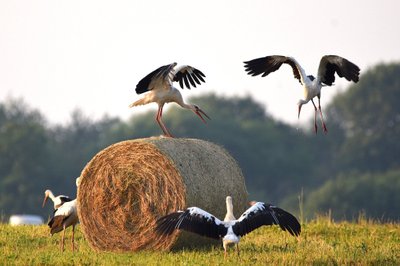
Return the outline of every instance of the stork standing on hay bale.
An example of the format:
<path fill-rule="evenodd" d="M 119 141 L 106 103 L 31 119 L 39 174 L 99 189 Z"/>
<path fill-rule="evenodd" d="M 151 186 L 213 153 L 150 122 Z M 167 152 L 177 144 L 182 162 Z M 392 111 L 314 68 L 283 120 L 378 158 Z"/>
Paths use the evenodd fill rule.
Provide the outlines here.
<path fill-rule="evenodd" d="M 193 67 L 186 65 L 176 68 L 177 63 L 173 63 L 168 65 L 162 66 L 149 74 L 139 81 L 135 90 L 137 94 L 141 94 L 145 92 L 149 92 L 143 97 L 128 106 L 131 107 L 148 104 L 154 102 L 158 104 L 158 111 L 155 118 L 161 128 L 166 136 L 171 137 L 172 136 L 162 121 L 162 113 L 164 104 L 170 102 L 174 102 L 186 109 L 193 111 L 205 124 L 206 122 L 202 115 L 209 119 L 208 115 L 196 105 L 185 103 L 180 92 L 173 86 L 173 82 L 178 81 L 182 90 L 185 86 L 190 90 L 190 84 L 194 87 L 196 87 L 196 83 L 200 85 L 204 80 L 205 75 L 199 70 Z"/>
<path fill-rule="evenodd" d="M 47 189 L 45 192 L 45 196 L 42 204 L 42 208 L 43 208 L 48 198 L 49 198 L 53 201 L 55 210 L 61 207 L 65 202 L 69 202 L 73 200 L 67 196 L 63 195 L 54 196 L 54 195 L 51 190 Z"/>
<path fill-rule="evenodd" d="M 50 234 L 52 235 L 61 231 L 63 231 L 61 243 L 61 251 L 64 251 L 64 247 L 65 229 L 72 225 L 72 250 L 75 251 L 74 240 L 74 234 L 75 226 L 79 221 L 77 212 L 76 199 L 73 200 L 65 203 L 59 208 L 54 212 L 54 217 L 49 221 L 48 225 L 50 228 Z"/>
<path fill-rule="evenodd" d="M 171 213 L 158 219 L 156 230 L 160 235 L 171 235 L 175 229 L 179 229 L 189 231 L 204 236 L 217 239 L 222 239 L 225 259 L 227 255 L 227 246 L 231 244 L 236 245 L 237 254 L 239 255 L 239 249 L 238 244 L 241 237 L 264 225 L 279 225 L 282 230 L 287 231 L 294 236 L 299 236 L 301 231 L 301 227 L 297 219 L 291 214 L 275 206 L 261 202 L 253 202 L 251 207 L 242 214 L 238 220 L 233 215 L 232 197 L 227 196 L 226 201 L 227 212 L 223 222 L 213 215 L 197 207 L 192 207 L 188 208 L 184 211 L 179 211 Z"/>
<path fill-rule="evenodd" d="M 315 110 L 314 119 L 314 130 L 317 134 L 317 123 L 316 125 L 317 108 L 313 100 L 314 96 L 318 98 L 318 108 L 320 115 L 322 126 L 325 133 L 327 133 L 327 128 L 324 121 L 320 103 L 321 89 L 324 86 L 331 86 L 335 80 L 335 72 L 340 76 L 338 77 L 343 77 L 350 81 L 357 83 L 359 79 L 360 68 L 356 65 L 344 58 L 336 55 L 326 55 L 321 58 L 316 79 L 313 75 L 307 75 L 305 71 L 297 61 L 297 60 L 291 57 L 277 55 L 273 55 L 255 59 L 245 62 L 245 71 L 247 71 L 249 75 L 256 76 L 262 74 L 262 77 L 264 77 L 280 68 L 283 63 L 287 64 L 292 67 L 294 76 L 302 84 L 304 93 L 304 98 L 298 101 L 298 118 L 299 118 L 302 106 L 311 100 Z"/>

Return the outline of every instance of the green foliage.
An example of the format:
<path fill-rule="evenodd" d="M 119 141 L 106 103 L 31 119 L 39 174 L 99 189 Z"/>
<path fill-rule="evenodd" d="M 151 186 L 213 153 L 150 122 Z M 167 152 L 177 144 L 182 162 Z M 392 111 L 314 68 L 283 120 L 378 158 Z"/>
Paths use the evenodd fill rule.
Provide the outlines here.
<path fill-rule="evenodd" d="M 361 210 L 367 217 L 375 217 L 384 220 L 400 220 L 400 214 L 398 210 L 400 209 L 400 170 L 386 172 L 382 174 L 344 174 L 335 179 L 327 181 L 324 185 L 312 192 L 306 199 L 305 208 L 311 212 L 321 213 L 327 210 L 332 210 L 332 214 L 335 219 L 352 219 L 357 218 Z"/>
<path fill-rule="evenodd" d="M 325 218 L 320 219 L 304 225 L 301 236 L 297 239 L 282 231 L 277 227 L 262 227 L 242 238 L 240 244 L 240 259 L 235 253 L 234 249 L 229 249 L 228 258 L 224 260 L 222 245 L 197 249 L 183 249 L 166 252 L 143 251 L 132 253 L 95 252 L 88 245 L 78 227 L 76 234 L 76 252 L 72 253 L 70 241 L 71 229 L 67 229 L 65 245 L 65 250 L 62 254 L 59 249 L 60 233 L 50 237 L 46 226 L 12 226 L 0 224 L 0 252 L 3 264 L 24 265 L 64 265 L 68 264 L 91 265 L 283 265 L 288 264 L 293 265 L 314 264 L 353 265 L 388 264 L 397 266 L 400 262 L 400 224 L 378 224 L 363 220 L 358 223 L 333 223 Z"/>
<path fill-rule="evenodd" d="M 338 96 L 333 100 L 328 109 L 329 118 L 330 122 L 342 129 L 346 136 L 338 151 L 336 158 L 344 169 L 348 170 L 355 169 L 365 171 L 384 171 L 390 168 L 400 168 L 400 142 L 399 142 L 400 130 L 400 64 L 381 64 L 369 70 L 361 76 L 359 83 L 350 86 L 348 90 Z"/>
<path fill-rule="evenodd" d="M 46 176 L 46 159 L 49 155 L 47 141 L 46 130 L 42 116 L 37 112 L 29 109 L 22 100 L 12 100 L 0 108 L 0 202 L 0 210 L 7 206 L 7 212 L 30 212 L 37 209 L 40 202 L 37 196 L 40 190 L 40 183 Z"/>

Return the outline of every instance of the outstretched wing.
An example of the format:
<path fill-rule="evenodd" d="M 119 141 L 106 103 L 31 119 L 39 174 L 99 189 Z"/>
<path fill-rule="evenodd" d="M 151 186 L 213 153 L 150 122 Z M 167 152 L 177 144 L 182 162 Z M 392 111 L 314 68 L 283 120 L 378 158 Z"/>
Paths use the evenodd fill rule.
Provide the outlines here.
<path fill-rule="evenodd" d="M 137 94 L 140 94 L 154 89 L 159 84 L 164 82 L 168 82 L 169 76 L 169 75 L 173 69 L 177 64 L 178 63 L 173 63 L 171 64 L 162 66 L 150 73 L 138 82 L 138 83 L 135 90 Z"/>
<path fill-rule="evenodd" d="M 341 77 L 345 77 L 348 81 L 358 82 L 359 79 L 360 69 L 358 66 L 344 58 L 336 55 L 326 55 L 321 58 L 318 70 L 318 74 L 317 78 L 323 83 L 327 85 L 332 85 L 335 80 L 335 72 Z"/>
<path fill-rule="evenodd" d="M 211 214 L 199 208 L 195 207 L 191 207 L 183 211 L 174 212 L 162 217 L 157 220 L 156 232 L 163 235 L 168 235 L 172 234 L 175 229 L 179 229 L 184 230 L 198 234 L 204 236 L 216 239 L 223 237 L 227 233 L 227 229 L 224 225 L 224 223 L 217 218 Z"/>
<path fill-rule="evenodd" d="M 184 84 L 189 90 L 191 85 L 196 88 L 196 83 L 200 86 L 201 82 L 205 82 L 204 77 L 205 79 L 205 75 L 199 70 L 193 67 L 186 65 L 182 66 L 177 69 L 176 70 L 174 74 L 173 81 L 177 81 L 182 89 L 184 88 Z"/>
<path fill-rule="evenodd" d="M 256 76 L 262 74 L 262 77 L 264 77 L 280 68 L 282 64 L 287 64 L 291 66 L 293 71 L 294 77 L 301 82 L 301 78 L 300 74 L 301 74 L 298 68 L 297 63 L 293 58 L 279 55 L 273 55 L 255 59 L 248 61 L 244 62 L 245 64 L 245 70 L 249 75 Z"/>
<path fill-rule="evenodd" d="M 262 202 L 258 202 L 244 212 L 238 220 L 232 227 L 234 234 L 242 236 L 264 225 L 279 225 L 282 230 L 287 231 L 294 236 L 298 236 L 301 231 L 301 227 L 299 223 L 295 217 L 291 214 L 277 207 Z"/>

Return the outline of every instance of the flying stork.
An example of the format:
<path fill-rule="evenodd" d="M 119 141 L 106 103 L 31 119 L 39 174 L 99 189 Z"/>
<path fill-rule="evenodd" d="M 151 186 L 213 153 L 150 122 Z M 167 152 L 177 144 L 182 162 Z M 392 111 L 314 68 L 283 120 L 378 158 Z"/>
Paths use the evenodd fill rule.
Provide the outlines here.
<path fill-rule="evenodd" d="M 59 208 L 54 212 L 54 215 L 47 225 L 50 227 L 50 234 L 52 235 L 61 231 L 63 231 L 61 243 L 61 251 L 64 251 L 64 247 L 65 229 L 72 225 L 72 250 L 75 251 L 74 240 L 74 234 L 75 226 L 79 221 L 77 213 L 76 199 L 65 203 Z"/>
<path fill-rule="evenodd" d="M 238 244 L 241 237 L 264 225 L 279 225 L 282 230 L 287 231 L 294 236 L 299 236 L 301 231 L 301 227 L 297 219 L 291 214 L 275 206 L 261 202 L 253 202 L 251 207 L 242 214 L 239 219 L 236 219 L 233 214 L 232 196 L 226 196 L 226 204 L 227 212 L 223 222 L 211 214 L 197 207 L 190 207 L 183 211 L 174 212 L 162 217 L 157 220 L 156 232 L 162 235 L 171 235 L 175 229 L 186 230 L 204 236 L 216 239 L 222 239 L 225 259 L 227 255 L 227 246 L 232 244 L 236 246 L 237 253 L 239 256 L 239 248 Z"/>
<path fill-rule="evenodd" d="M 152 72 L 139 81 L 135 90 L 137 94 L 141 94 L 145 92 L 148 92 L 144 97 L 130 104 L 129 107 L 143 105 L 154 102 L 158 104 L 158 110 L 155 119 L 167 137 L 172 137 L 172 136 L 162 121 L 162 113 L 164 104 L 170 102 L 174 102 L 186 109 L 193 111 L 205 124 L 206 122 L 202 115 L 209 119 L 208 115 L 196 105 L 185 103 L 179 90 L 173 86 L 173 82 L 177 81 L 182 89 L 186 86 L 186 88 L 191 89 L 191 86 L 196 87 L 196 84 L 200 85 L 204 80 L 205 75 L 199 70 L 193 67 L 186 65 L 176 68 L 177 63 L 173 63 L 168 65 L 162 66 Z"/>
<path fill-rule="evenodd" d="M 360 69 L 358 66 L 344 58 L 336 55 L 326 55 L 321 58 L 316 79 L 313 75 L 308 75 L 297 61 L 297 60 L 292 57 L 277 55 L 273 55 L 255 59 L 245 62 L 245 71 L 247 71 L 249 75 L 256 76 L 262 74 L 262 77 L 264 77 L 280 68 L 283 63 L 287 64 L 291 66 L 293 70 L 294 77 L 299 80 L 303 87 L 304 97 L 298 101 L 298 117 L 299 119 L 302 105 L 307 103 L 311 100 L 315 109 L 314 120 L 314 129 L 317 134 L 317 123 L 316 125 L 317 108 L 313 100 L 314 96 L 318 98 L 318 108 L 324 133 L 328 131 L 324 121 L 320 103 L 321 89 L 324 86 L 332 86 L 335 79 L 335 73 L 349 81 L 358 82 L 359 78 Z"/>
<path fill-rule="evenodd" d="M 42 204 L 42 208 L 43 208 L 48 198 L 49 198 L 53 201 L 55 210 L 61 207 L 65 202 L 69 202 L 73 200 L 67 196 L 63 195 L 54 196 L 54 195 L 51 190 L 47 189 L 45 192 L 45 196 Z"/>

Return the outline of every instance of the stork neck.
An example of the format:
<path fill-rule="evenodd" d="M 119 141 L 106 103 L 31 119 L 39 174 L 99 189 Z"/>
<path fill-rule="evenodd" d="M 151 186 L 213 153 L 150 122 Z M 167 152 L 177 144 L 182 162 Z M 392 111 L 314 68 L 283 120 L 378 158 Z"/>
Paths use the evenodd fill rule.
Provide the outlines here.
<path fill-rule="evenodd" d="M 53 193 L 51 192 L 53 191 L 48 190 L 48 197 L 54 201 L 55 197 Z"/>
<path fill-rule="evenodd" d="M 224 219 L 224 221 L 232 221 L 237 219 L 234 217 L 233 210 L 233 206 L 232 201 L 231 199 L 227 199 L 226 202 L 226 207 L 227 211 L 226 215 Z"/>
<path fill-rule="evenodd" d="M 183 108 L 192 110 L 193 108 L 194 107 L 190 104 L 185 103 L 181 94 L 175 87 L 173 87 L 172 94 L 173 101 L 179 105 Z"/>

